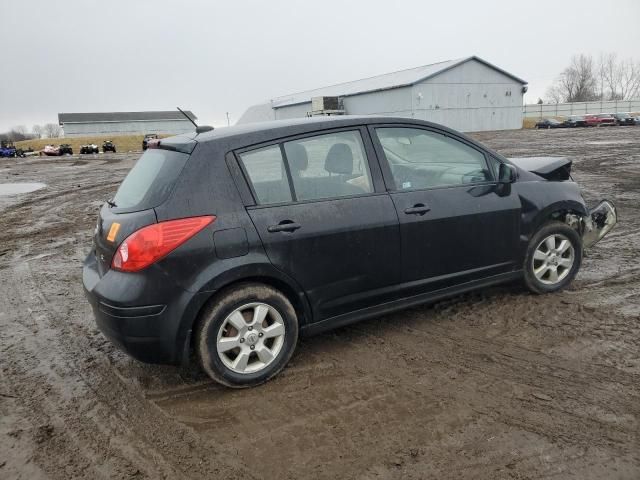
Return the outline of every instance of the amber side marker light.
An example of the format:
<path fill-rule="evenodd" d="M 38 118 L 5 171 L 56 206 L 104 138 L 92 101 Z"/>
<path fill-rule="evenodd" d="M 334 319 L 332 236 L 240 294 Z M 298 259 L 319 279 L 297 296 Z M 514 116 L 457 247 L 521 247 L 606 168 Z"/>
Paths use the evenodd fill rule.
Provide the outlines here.
<path fill-rule="evenodd" d="M 216 216 L 199 216 L 161 222 L 144 227 L 128 236 L 119 246 L 113 258 L 111 267 L 115 270 L 126 272 L 137 272 L 151 265 L 164 257 L 191 238 L 207 226 L 215 221 Z"/>

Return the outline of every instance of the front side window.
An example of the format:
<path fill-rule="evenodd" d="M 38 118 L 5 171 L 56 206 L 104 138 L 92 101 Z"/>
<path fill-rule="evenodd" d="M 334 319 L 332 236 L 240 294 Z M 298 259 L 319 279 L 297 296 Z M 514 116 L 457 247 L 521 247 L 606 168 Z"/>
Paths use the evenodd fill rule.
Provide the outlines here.
<path fill-rule="evenodd" d="M 487 166 L 484 154 L 477 150 L 459 141 L 442 134 L 420 129 L 410 128 L 385 128 L 376 128 L 376 134 L 381 144 L 392 174 L 396 190 L 420 189 L 468 184 L 488 181 L 492 181 L 492 175 Z"/>
<path fill-rule="evenodd" d="M 372 183 L 367 159 L 359 131 L 344 131 L 310 137 L 284 143 L 284 148 L 292 179 L 295 193 L 297 200 L 308 200 L 332 198 L 356 195 L 373 192 Z"/>
<path fill-rule="evenodd" d="M 263 205 L 268 204 L 283 203 L 292 201 L 292 197 L 285 169 L 280 147 L 276 145 L 247 152 L 240 154 L 241 161 L 252 185 L 258 203 Z"/>

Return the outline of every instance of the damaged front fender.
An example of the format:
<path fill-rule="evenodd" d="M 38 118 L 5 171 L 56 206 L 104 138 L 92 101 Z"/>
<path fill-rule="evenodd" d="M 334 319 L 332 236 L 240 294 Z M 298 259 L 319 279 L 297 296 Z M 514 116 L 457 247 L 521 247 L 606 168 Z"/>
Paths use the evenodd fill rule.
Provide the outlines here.
<path fill-rule="evenodd" d="M 607 200 L 603 200 L 594 208 L 589 211 L 589 215 L 583 217 L 579 220 L 573 215 L 567 215 L 567 223 L 570 225 L 580 220 L 582 224 L 582 236 L 584 248 L 588 248 L 594 245 L 600 240 L 614 227 L 617 222 L 617 211 L 614 204 Z"/>

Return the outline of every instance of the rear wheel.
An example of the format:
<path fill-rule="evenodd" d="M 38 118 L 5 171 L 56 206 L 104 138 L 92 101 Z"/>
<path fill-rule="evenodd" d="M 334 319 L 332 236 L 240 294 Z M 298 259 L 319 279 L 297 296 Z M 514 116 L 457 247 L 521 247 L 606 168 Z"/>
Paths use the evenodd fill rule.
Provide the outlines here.
<path fill-rule="evenodd" d="M 552 222 L 545 225 L 533 236 L 528 247 L 524 265 L 524 275 L 525 283 L 529 290 L 538 294 L 558 291 L 566 287 L 576 276 L 581 264 L 583 247 L 581 239 L 578 233 L 566 224 L 559 222 Z"/>
<path fill-rule="evenodd" d="M 281 292 L 267 285 L 252 283 L 237 285 L 219 296 L 202 314 L 196 333 L 195 350 L 204 371 L 213 379 L 227 386 L 237 388 L 254 386 L 266 382 L 282 370 L 293 354 L 298 338 L 298 320 L 294 309 L 289 301 Z"/>

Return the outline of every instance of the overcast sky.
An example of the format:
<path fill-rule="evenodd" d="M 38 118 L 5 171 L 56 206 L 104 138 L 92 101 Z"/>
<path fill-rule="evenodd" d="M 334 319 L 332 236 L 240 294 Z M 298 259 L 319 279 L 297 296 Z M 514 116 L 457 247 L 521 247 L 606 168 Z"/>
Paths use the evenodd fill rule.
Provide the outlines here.
<path fill-rule="evenodd" d="M 619 56 L 640 58 L 640 0 L 518 1 L 480 1 L 324 0 L 320 1 L 166 0 L 0 0 L 0 132 L 16 125 L 57 122 L 57 112 L 168 110 L 179 106 L 193 111 L 203 124 L 226 125 L 226 111 L 234 124 L 248 106 L 293 92 L 455 58 L 477 55 L 530 82 L 525 102 L 535 102 L 575 53 L 616 52 Z"/>

